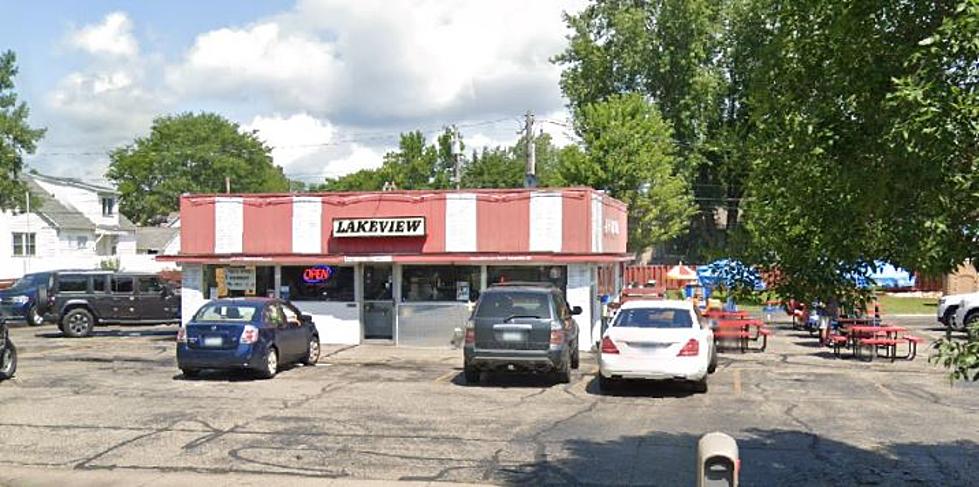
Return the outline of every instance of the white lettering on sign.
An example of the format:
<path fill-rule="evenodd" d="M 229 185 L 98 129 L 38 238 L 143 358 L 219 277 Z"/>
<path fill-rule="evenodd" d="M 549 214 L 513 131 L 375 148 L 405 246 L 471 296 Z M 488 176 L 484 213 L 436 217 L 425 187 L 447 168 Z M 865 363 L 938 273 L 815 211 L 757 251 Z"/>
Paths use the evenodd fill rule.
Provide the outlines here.
<path fill-rule="evenodd" d="M 426 235 L 425 217 L 399 217 L 397 218 L 373 218 L 351 219 L 334 219 L 332 236 L 336 238 L 353 237 L 410 237 Z"/>
<path fill-rule="evenodd" d="M 606 219 L 604 226 L 604 233 L 608 235 L 620 235 L 620 226 L 617 220 Z"/>

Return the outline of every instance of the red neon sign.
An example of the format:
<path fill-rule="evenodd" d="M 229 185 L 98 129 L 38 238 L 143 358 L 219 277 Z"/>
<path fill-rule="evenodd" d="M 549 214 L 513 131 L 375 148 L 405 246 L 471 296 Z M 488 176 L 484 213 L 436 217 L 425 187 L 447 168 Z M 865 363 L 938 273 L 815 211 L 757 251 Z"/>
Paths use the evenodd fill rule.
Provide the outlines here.
<path fill-rule="evenodd" d="M 304 282 L 313 284 L 314 283 L 321 283 L 329 280 L 333 273 L 333 269 L 331 267 L 323 265 L 318 265 L 304 269 L 303 278 Z"/>

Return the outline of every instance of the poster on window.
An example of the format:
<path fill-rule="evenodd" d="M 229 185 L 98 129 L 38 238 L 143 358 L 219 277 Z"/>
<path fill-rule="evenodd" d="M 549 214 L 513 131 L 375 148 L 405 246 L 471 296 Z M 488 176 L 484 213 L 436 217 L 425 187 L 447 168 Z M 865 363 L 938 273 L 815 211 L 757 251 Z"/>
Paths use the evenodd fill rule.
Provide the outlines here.
<path fill-rule="evenodd" d="M 225 271 L 225 282 L 228 290 L 244 291 L 246 295 L 254 295 L 256 287 L 256 271 L 254 266 L 248 266 L 246 267 L 227 267 Z"/>
<path fill-rule="evenodd" d="M 470 297 L 470 287 L 469 282 L 465 281 L 456 281 L 456 301 L 469 301 Z"/>

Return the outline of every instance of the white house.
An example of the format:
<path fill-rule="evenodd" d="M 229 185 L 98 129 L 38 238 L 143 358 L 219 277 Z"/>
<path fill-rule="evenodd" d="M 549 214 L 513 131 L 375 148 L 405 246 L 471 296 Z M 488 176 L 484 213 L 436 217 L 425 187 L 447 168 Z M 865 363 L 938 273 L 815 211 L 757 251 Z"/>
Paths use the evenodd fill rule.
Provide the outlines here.
<path fill-rule="evenodd" d="M 158 271 L 163 266 L 151 255 L 137 255 L 136 226 L 118 211 L 118 192 L 113 188 L 70 179 L 36 174 L 24 174 L 22 178 L 32 196 L 32 206 L 27 214 L 24 208 L 0 213 L 0 279 L 18 278 L 25 273 L 57 269 L 90 269 L 109 264 L 127 270 Z"/>

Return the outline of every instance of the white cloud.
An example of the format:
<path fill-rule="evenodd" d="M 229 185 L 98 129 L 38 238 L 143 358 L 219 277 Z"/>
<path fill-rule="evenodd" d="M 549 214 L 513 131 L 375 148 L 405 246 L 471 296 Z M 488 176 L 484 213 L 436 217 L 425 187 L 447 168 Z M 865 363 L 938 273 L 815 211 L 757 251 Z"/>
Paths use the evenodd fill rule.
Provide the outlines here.
<path fill-rule="evenodd" d="M 582 2 L 526 2 L 521 0 L 453 2 L 422 0 L 412 2 L 309 0 L 300 2 L 293 11 L 241 28 L 224 28 L 199 35 L 181 63 L 170 70 L 169 83 L 185 94 L 239 99 L 243 97 L 267 100 L 279 111 L 306 111 L 344 123 L 425 120 L 520 112 L 528 108 L 540 111 L 556 110 L 563 104 L 557 84 L 560 70 L 548 60 L 565 46 L 566 29 L 561 19 L 562 10 L 576 10 Z"/>
<path fill-rule="evenodd" d="M 355 143 L 351 145 L 347 155 L 330 161 L 324 166 L 323 177 L 336 177 L 365 169 L 373 169 L 381 166 L 383 159 L 383 152 L 364 146 Z"/>
<path fill-rule="evenodd" d="M 107 15 L 101 23 L 85 26 L 70 33 L 69 42 L 72 46 L 94 55 L 101 55 L 127 57 L 137 57 L 139 51 L 138 44 L 132 33 L 132 22 L 124 12 L 114 12 Z"/>
<path fill-rule="evenodd" d="M 243 122 L 243 128 L 256 131 L 274 148 L 273 157 L 291 175 L 308 182 L 380 165 L 384 153 L 397 143 L 397 133 L 415 129 L 430 133 L 447 124 L 460 124 L 468 151 L 483 146 L 510 145 L 516 140 L 517 122 L 483 123 L 518 116 L 528 109 L 551 118 L 566 117 L 559 87 L 560 68 L 549 61 L 565 47 L 567 31 L 560 14 L 580 10 L 585 0 L 530 2 L 518 0 L 444 2 L 436 0 L 298 0 L 295 7 L 276 15 L 199 33 L 172 57 L 142 48 L 135 37 L 133 23 L 125 12 L 112 12 L 96 23 L 68 31 L 66 44 L 89 55 L 82 58 L 87 64 L 65 76 L 46 97 L 48 135 L 40 149 L 41 154 L 50 140 L 85 146 L 114 146 L 146 133 L 152 117 L 178 110 L 213 111 Z M 541 124 L 559 146 L 570 142 L 566 128 Z"/>
<path fill-rule="evenodd" d="M 242 126 L 243 131 L 256 131 L 260 139 L 273 148 L 272 153 L 274 162 L 284 168 L 288 173 L 292 164 L 297 161 L 318 152 L 322 152 L 325 145 L 331 142 L 336 129 L 328 122 L 322 121 L 304 113 L 292 115 L 286 118 L 278 115 L 268 116 L 255 116 L 251 122 Z"/>

